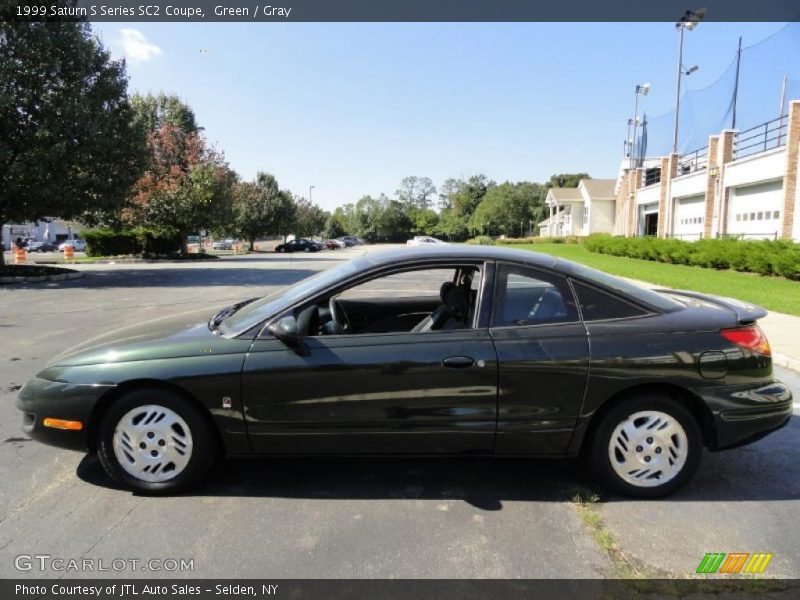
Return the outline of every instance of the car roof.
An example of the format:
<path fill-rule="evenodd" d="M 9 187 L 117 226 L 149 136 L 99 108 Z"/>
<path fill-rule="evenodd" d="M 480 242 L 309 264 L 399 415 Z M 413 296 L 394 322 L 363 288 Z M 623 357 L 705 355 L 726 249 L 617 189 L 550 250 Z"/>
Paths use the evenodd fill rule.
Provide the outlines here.
<path fill-rule="evenodd" d="M 417 246 L 406 246 L 385 250 L 371 251 L 357 259 L 360 268 L 376 267 L 416 260 L 502 260 L 557 270 L 568 274 L 573 272 L 572 262 L 552 256 L 547 254 L 498 246 L 492 246 L 461 244 L 451 245 Z"/>

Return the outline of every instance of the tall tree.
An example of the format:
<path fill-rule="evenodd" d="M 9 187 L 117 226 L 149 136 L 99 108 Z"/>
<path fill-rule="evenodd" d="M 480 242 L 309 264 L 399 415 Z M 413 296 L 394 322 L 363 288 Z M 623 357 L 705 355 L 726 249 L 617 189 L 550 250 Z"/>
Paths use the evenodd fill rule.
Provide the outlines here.
<path fill-rule="evenodd" d="M 550 177 L 549 187 L 558 187 L 577 188 L 581 179 L 590 179 L 590 176 L 586 173 L 575 173 L 571 174 L 567 173 L 555 174 Z"/>
<path fill-rule="evenodd" d="M 155 131 L 166 125 L 177 127 L 186 134 L 199 133 L 201 129 L 198 125 L 194 112 L 188 104 L 175 95 L 168 95 L 162 91 L 156 95 L 150 94 L 144 95 L 136 94 L 131 98 L 131 103 L 139 123 L 148 131 Z"/>
<path fill-rule="evenodd" d="M 294 227 L 294 234 L 300 237 L 307 237 L 319 235 L 325 227 L 326 221 L 329 215 L 318 206 L 312 203 L 307 199 L 303 197 L 295 197 L 296 211 L 296 215 Z"/>
<path fill-rule="evenodd" d="M 0 21 L 0 223 L 34 221 L 50 215 L 72 220 L 92 211 L 111 211 L 121 206 L 131 185 L 141 174 L 145 158 L 145 134 L 135 123 L 128 95 L 124 61 L 113 61 L 85 23 L 21 22 Z"/>
<path fill-rule="evenodd" d="M 522 237 L 527 234 L 533 225 L 534 211 L 540 202 L 542 185 L 528 182 L 522 182 L 514 183 L 506 182 L 490 188 L 470 218 L 470 229 L 475 233 L 494 235 L 503 234 L 515 237 Z"/>
<path fill-rule="evenodd" d="M 254 249 L 254 242 L 259 237 L 271 235 L 286 235 L 291 229 L 294 222 L 296 206 L 291 196 L 288 192 L 280 190 L 276 179 L 269 173 L 259 172 L 254 182 L 240 183 L 236 188 L 233 210 L 233 233 L 249 242 L 250 249 Z"/>
<path fill-rule="evenodd" d="M 412 206 L 420 208 L 428 208 L 432 206 L 433 202 L 432 198 L 436 193 L 436 188 L 430 178 L 424 177 L 408 176 L 401 181 L 400 186 L 396 192 L 397 199 L 405 206 Z"/>
<path fill-rule="evenodd" d="M 229 169 L 221 154 L 207 147 L 202 137 L 195 133 L 186 133 L 177 126 L 166 124 L 148 135 L 150 153 L 148 169 L 134 186 L 132 204 L 126 211 L 125 218 L 128 223 L 147 226 L 162 231 L 175 233 L 181 236 L 186 252 L 186 239 L 189 234 L 204 229 L 213 229 L 229 221 L 236 177 L 234 172 Z"/>

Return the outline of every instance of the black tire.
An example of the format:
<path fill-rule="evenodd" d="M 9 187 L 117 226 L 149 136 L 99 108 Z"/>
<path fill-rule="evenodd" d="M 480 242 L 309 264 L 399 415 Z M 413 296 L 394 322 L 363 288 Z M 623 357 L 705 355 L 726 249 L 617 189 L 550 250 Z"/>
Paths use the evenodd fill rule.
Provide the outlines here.
<path fill-rule="evenodd" d="M 682 487 L 693 477 L 700 463 L 702 452 L 702 434 L 696 419 L 689 409 L 677 400 L 667 396 L 650 394 L 625 399 L 605 413 L 587 441 L 585 449 L 585 457 L 594 477 L 601 486 L 625 496 L 646 499 L 660 498 L 670 495 Z M 634 414 L 645 411 L 656 411 L 664 413 L 676 421 L 681 426 L 686 437 L 686 458 L 682 468 L 669 480 L 664 483 L 646 487 L 632 484 L 622 478 L 614 469 L 609 451 L 612 436 L 617 426 Z"/>
<path fill-rule="evenodd" d="M 285 248 L 281 247 L 277 248 L 276 251 L 280 253 L 284 253 L 285 252 Z"/>
<path fill-rule="evenodd" d="M 114 481 L 136 491 L 151 494 L 166 494 L 181 491 L 198 482 L 210 469 L 219 455 L 218 433 L 213 430 L 208 418 L 189 400 L 175 393 L 161 389 L 141 389 L 129 392 L 114 400 L 100 421 L 96 436 L 97 455 L 105 471 Z M 155 482 L 146 481 L 133 476 L 122 467 L 114 451 L 113 437 L 119 421 L 130 411 L 144 405 L 157 405 L 171 410 L 184 420 L 189 429 L 193 443 L 190 458 L 184 469 L 170 480 Z"/>

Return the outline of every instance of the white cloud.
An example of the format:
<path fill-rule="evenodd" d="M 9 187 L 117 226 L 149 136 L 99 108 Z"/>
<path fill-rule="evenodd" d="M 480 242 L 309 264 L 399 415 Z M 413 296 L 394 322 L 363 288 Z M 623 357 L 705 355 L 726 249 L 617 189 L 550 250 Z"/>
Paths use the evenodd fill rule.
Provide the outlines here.
<path fill-rule="evenodd" d="M 134 64 L 146 62 L 151 60 L 164 53 L 159 47 L 149 42 L 141 32 L 135 29 L 124 28 L 120 30 L 123 53 L 128 61 Z"/>

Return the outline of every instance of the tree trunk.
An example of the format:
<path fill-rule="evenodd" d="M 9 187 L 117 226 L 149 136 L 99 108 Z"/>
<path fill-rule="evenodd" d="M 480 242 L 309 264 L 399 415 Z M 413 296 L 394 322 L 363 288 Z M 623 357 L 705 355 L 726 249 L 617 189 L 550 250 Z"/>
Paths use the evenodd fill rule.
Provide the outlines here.
<path fill-rule="evenodd" d="M 0 270 L 5 266 L 5 259 L 4 252 L 3 248 L 0 248 Z M 2 243 L 2 229 L 4 224 L 0 219 L 0 243 Z M 10 231 L 9 233 L 9 238 L 10 250 L 13 243 L 10 238 Z"/>
<path fill-rule="evenodd" d="M 254 250 L 254 244 L 255 238 L 251 238 L 249 241 L 249 249 L 252 253 Z"/>
<path fill-rule="evenodd" d="M 184 255 L 188 255 L 188 237 L 184 232 L 180 232 L 181 246 L 181 253 Z"/>

